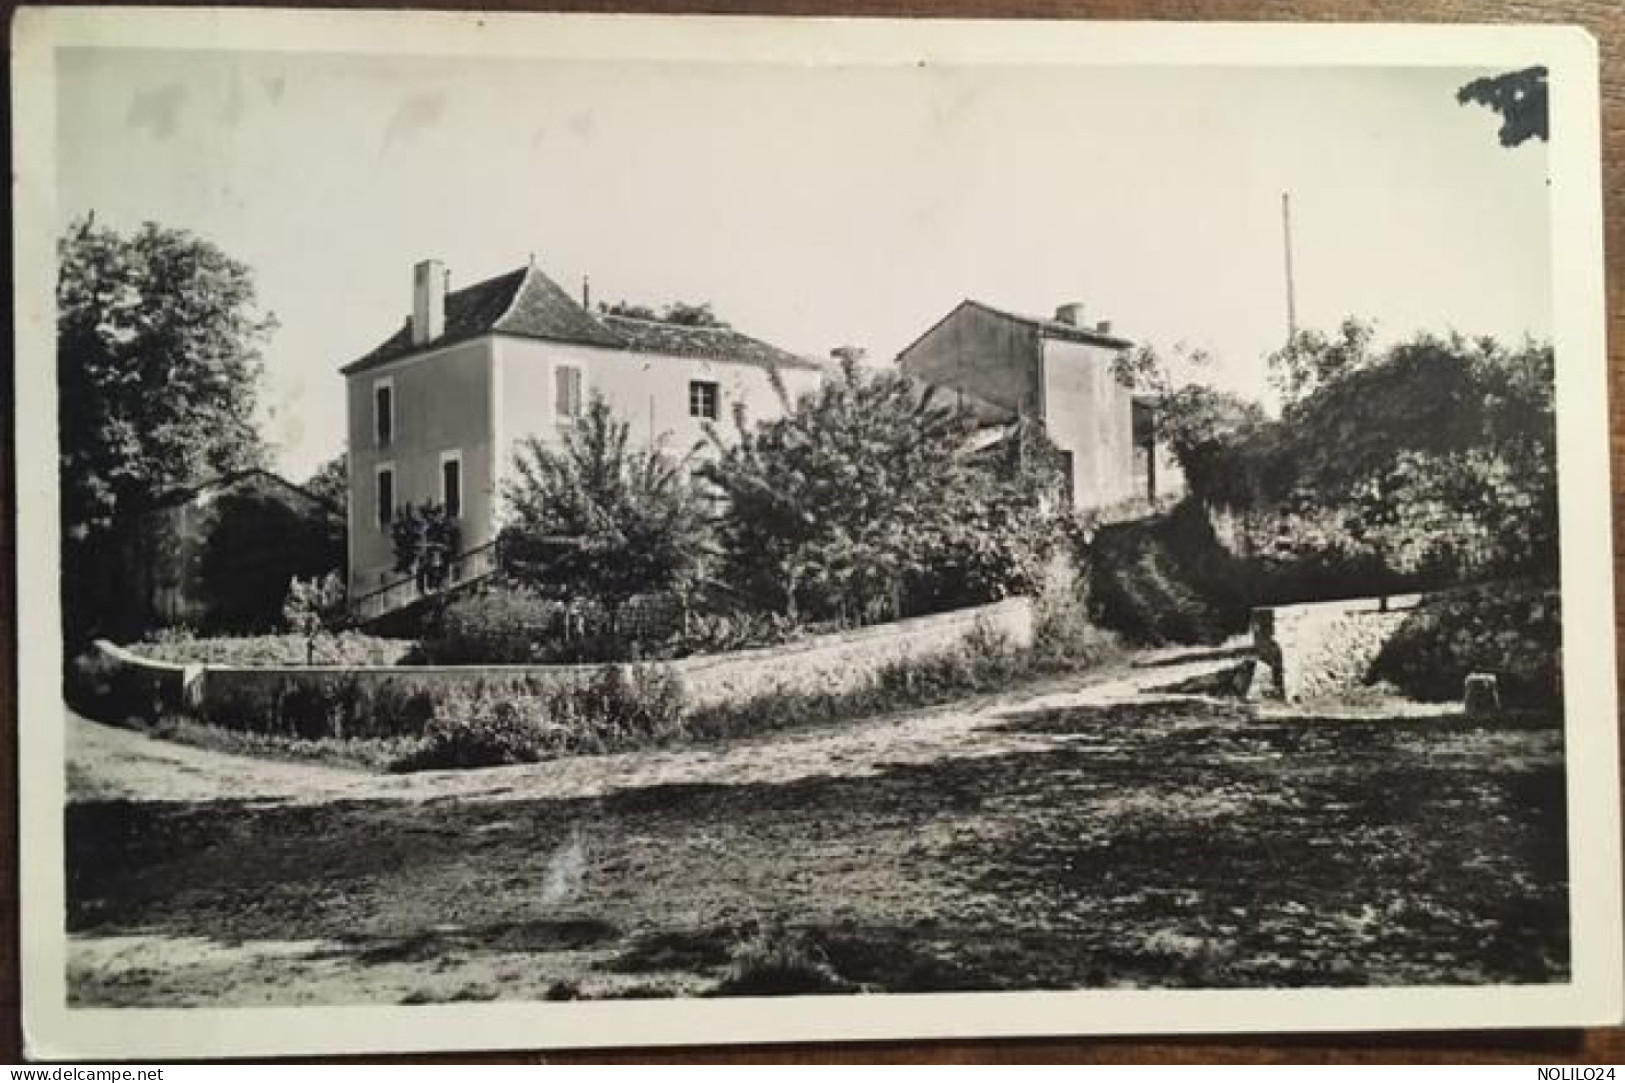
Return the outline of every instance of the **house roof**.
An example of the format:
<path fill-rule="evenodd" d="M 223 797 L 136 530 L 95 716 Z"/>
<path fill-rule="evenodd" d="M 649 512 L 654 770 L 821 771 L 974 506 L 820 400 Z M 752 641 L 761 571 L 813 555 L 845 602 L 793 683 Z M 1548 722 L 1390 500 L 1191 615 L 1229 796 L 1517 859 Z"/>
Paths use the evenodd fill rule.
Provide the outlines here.
<path fill-rule="evenodd" d="M 899 358 L 906 354 L 955 315 L 966 308 L 974 308 L 1001 320 L 1018 324 L 1035 330 L 1043 337 L 1080 342 L 1118 350 L 1130 348 L 1135 344 L 1130 340 L 1091 328 L 1077 326 L 1057 320 L 1017 313 L 995 307 L 967 297 L 898 353 Z"/>
<path fill-rule="evenodd" d="M 412 343 L 410 319 L 374 350 L 340 369 L 346 375 L 365 371 L 419 351 L 441 347 L 492 333 L 607 348 L 746 363 L 764 367 L 816 368 L 818 364 L 726 327 L 697 327 L 591 313 L 533 264 L 446 294 L 444 331 L 438 338 L 418 346 Z"/>
<path fill-rule="evenodd" d="M 725 326 L 690 326 L 637 318 L 605 315 L 597 318 L 622 339 L 630 349 L 648 353 L 746 362 L 765 367 L 799 368 L 823 371 L 820 362 L 798 356 Z"/>
<path fill-rule="evenodd" d="M 336 515 L 344 515 L 344 509 L 303 487 L 271 471 L 261 468 L 249 468 L 242 470 L 218 475 L 195 484 L 170 490 L 157 497 L 145 511 L 149 512 L 174 507 L 191 502 L 204 494 L 233 487 L 247 481 L 268 482 L 274 486 L 306 500 Z"/>

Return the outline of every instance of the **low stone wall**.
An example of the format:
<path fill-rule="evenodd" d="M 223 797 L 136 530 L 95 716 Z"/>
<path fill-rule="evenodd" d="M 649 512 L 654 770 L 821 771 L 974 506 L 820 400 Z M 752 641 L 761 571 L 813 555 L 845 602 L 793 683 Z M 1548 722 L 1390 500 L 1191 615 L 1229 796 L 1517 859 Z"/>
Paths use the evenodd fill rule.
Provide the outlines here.
<path fill-rule="evenodd" d="M 347 701 L 365 701 L 372 709 L 351 714 L 387 712 L 420 725 L 427 714 L 429 700 L 455 690 L 525 688 L 533 691 L 586 679 L 603 667 L 594 665 L 401 666 L 311 666 L 247 667 L 210 664 L 184 666 L 150 660 L 105 642 L 98 645 L 106 657 L 161 678 L 165 709 L 183 710 L 228 724 L 248 704 L 282 703 L 293 697 L 333 699 L 337 689 Z M 1017 598 L 990 605 L 811 638 L 794 644 L 658 663 L 679 675 L 690 709 L 702 709 L 777 692 L 843 692 L 861 686 L 891 662 L 936 654 L 955 646 L 978 627 L 1008 639 L 1013 646 L 1026 647 L 1033 642 L 1034 617 L 1031 599 Z M 413 724 L 376 724 L 381 731 L 408 732 Z"/>
<path fill-rule="evenodd" d="M 1410 594 L 1261 608 L 1252 611 L 1252 633 L 1258 657 L 1271 668 L 1275 694 L 1288 701 L 1335 695 L 1365 684 L 1372 665 L 1385 644 L 1421 601 L 1422 595 Z"/>

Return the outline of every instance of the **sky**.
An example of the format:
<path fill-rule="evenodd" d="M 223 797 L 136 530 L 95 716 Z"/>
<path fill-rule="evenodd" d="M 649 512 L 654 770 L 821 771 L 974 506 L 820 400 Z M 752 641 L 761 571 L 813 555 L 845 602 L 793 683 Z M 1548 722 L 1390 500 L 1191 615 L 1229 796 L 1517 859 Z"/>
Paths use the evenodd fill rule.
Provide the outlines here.
<path fill-rule="evenodd" d="M 411 265 L 429 257 L 447 262 L 454 289 L 535 261 L 572 293 L 590 276 L 594 300 L 707 301 L 739 330 L 812 357 L 854 343 L 884 363 L 965 297 L 1040 316 L 1071 300 L 1135 341 L 1204 348 L 1217 359 L 1214 382 L 1265 398 L 1264 359 L 1286 336 L 1281 193 L 1291 192 L 1298 324 L 1330 330 L 1350 313 L 1377 321 L 1380 342 L 1423 330 L 1491 335 L 1510 341 L 1551 334 L 1546 145 L 1501 148 L 1494 114 L 1455 102 L 1455 89 L 1483 71 L 1427 68 L 780 66 L 76 49 L 58 54 L 58 225 L 94 211 L 99 222 L 130 230 L 148 220 L 198 233 L 248 265 L 279 328 L 266 349 L 266 431 L 282 471 L 299 481 L 344 447 L 344 386 L 337 369 L 386 338 L 410 311 Z"/>

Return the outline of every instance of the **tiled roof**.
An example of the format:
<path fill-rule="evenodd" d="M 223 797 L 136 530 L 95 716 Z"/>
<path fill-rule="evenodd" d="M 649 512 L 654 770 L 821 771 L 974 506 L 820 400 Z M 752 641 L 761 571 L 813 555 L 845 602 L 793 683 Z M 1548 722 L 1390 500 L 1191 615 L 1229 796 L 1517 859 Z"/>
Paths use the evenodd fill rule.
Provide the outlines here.
<path fill-rule="evenodd" d="M 410 320 L 377 348 L 340 370 L 347 375 L 364 371 L 420 350 L 441 347 L 491 332 L 607 348 L 748 363 L 760 366 L 816 368 L 817 364 L 725 327 L 694 327 L 612 316 L 595 316 L 533 265 L 445 294 L 445 330 L 437 339 L 419 346 L 412 344 Z"/>
<path fill-rule="evenodd" d="M 724 326 L 691 326 L 638 318 L 604 315 L 598 319 L 620 337 L 628 348 L 640 352 L 751 363 L 759 366 L 821 370 L 819 362 L 798 356 Z"/>
<path fill-rule="evenodd" d="M 1078 326 L 1061 321 L 1012 312 L 996 308 L 979 301 L 967 300 L 964 304 L 975 306 L 990 314 L 1034 328 L 1046 337 L 1075 341 L 1121 349 L 1133 347 L 1133 341 L 1093 328 Z"/>

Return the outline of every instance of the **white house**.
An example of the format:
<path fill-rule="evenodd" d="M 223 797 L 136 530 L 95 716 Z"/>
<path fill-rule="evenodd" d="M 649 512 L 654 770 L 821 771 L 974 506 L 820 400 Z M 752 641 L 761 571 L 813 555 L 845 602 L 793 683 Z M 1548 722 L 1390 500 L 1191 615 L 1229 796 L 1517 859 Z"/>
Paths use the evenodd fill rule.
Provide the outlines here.
<path fill-rule="evenodd" d="M 411 316 L 375 350 L 343 367 L 348 389 L 349 591 L 361 617 L 378 616 L 413 600 L 417 591 L 396 572 L 389 526 L 402 506 L 436 501 L 458 515 L 464 559 L 453 568 L 453 579 L 470 579 L 488 570 L 489 546 L 499 529 L 500 497 L 519 440 L 531 434 L 552 440 L 579 418 L 593 393 L 602 394 L 640 442 L 661 442 L 679 454 L 704 441 L 706 423 L 727 420 L 739 404 L 756 421 L 778 415 L 783 408 L 769 373 L 778 372 L 791 401 L 820 383 L 823 366 L 723 326 L 701 327 L 592 313 L 533 264 L 461 289 L 449 290 L 445 266 L 431 259 L 414 267 Z"/>

